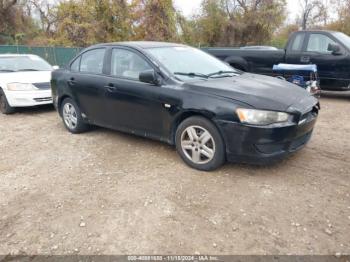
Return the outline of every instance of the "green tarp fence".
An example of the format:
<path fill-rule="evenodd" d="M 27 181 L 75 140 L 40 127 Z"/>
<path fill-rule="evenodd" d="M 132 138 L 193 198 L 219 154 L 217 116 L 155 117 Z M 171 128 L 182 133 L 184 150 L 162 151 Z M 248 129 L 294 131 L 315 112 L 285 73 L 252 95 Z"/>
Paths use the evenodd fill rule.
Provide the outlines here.
<path fill-rule="evenodd" d="M 58 65 L 61 67 L 67 64 L 76 54 L 82 50 L 82 48 L 78 48 L 56 47 L 34 47 L 18 45 L 0 45 L 0 54 L 34 54 L 39 56 L 43 58 L 47 61 L 52 65 Z"/>

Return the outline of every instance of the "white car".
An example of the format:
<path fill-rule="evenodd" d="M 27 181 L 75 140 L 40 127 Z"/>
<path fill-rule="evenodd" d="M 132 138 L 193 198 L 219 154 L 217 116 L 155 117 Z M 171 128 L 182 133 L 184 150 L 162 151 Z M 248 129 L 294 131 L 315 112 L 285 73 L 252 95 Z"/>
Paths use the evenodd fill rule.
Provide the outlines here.
<path fill-rule="evenodd" d="M 53 103 L 52 99 L 50 83 L 52 70 L 57 69 L 38 56 L 29 54 L 2 54 L 0 57 L 0 111 L 5 114 L 9 114 L 14 112 L 16 107 L 27 107 Z"/>

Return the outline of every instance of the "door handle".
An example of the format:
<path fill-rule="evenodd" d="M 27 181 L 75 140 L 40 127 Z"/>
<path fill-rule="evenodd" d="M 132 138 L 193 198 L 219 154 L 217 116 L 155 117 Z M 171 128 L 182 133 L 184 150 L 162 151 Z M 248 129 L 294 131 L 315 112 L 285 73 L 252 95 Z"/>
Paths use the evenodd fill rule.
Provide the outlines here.
<path fill-rule="evenodd" d="M 108 90 L 106 91 L 113 92 L 118 89 L 117 88 L 117 87 L 110 83 L 111 84 L 109 84 L 104 87 Z"/>
<path fill-rule="evenodd" d="M 300 62 L 305 63 L 309 63 L 310 61 L 310 56 L 301 56 L 300 61 Z"/>
<path fill-rule="evenodd" d="M 73 77 L 71 78 L 67 81 L 68 84 L 72 86 L 76 84 L 76 82 L 74 78 Z"/>

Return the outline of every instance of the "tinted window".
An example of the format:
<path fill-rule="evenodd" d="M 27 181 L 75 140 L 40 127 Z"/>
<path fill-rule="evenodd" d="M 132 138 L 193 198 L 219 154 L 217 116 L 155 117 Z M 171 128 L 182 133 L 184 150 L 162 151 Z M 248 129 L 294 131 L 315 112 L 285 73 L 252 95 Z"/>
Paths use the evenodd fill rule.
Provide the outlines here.
<path fill-rule="evenodd" d="M 80 72 L 87 72 L 96 74 L 100 74 L 102 73 L 105 50 L 106 49 L 96 49 L 85 52 L 82 56 L 81 59 L 80 68 Z"/>
<path fill-rule="evenodd" d="M 112 53 L 111 64 L 111 75 L 119 77 L 124 77 L 126 78 L 137 79 L 138 81 L 140 72 L 147 70 L 152 69 L 152 68 L 142 57 L 135 53 L 131 51 L 124 49 L 113 49 Z"/>
<path fill-rule="evenodd" d="M 291 50 L 294 51 L 301 51 L 302 49 L 303 44 L 305 36 L 305 34 L 297 34 L 292 44 Z"/>
<path fill-rule="evenodd" d="M 79 71 L 80 62 L 81 58 L 81 56 L 79 56 L 71 65 L 71 70 L 73 71 L 77 71 L 75 72 Z"/>
<path fill-rule="evenodd" d="M 325 53 L 331 53 L 331 51 L 328 51 L 328 45 L 331 44 L 335 44 L 335 41 L 324 35 L 320 34 L 311 34 L 309 40 L 308 46 L 307 47 L 307 51 Z"/>

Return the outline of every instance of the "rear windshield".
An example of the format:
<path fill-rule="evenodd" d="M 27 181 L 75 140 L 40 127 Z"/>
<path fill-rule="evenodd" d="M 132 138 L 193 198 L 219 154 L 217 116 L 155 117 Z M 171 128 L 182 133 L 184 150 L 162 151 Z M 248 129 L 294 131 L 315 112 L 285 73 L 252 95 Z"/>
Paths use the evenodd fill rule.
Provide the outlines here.
<path fill-rule="evenodd" d="M 4 56 L 0 57 L 0 73 L 8 72 L 29 71 L 51 71 L 52 69 L 51 65 L 47 62 L 41 58 L 37 56 L 27 55 L 29 56 Z"/>

